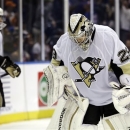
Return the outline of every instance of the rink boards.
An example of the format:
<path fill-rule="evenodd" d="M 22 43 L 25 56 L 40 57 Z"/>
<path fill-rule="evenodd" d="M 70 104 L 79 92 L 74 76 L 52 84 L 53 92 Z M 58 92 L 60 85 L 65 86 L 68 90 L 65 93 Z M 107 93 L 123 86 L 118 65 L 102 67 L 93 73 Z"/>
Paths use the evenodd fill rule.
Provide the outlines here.
<path fill-rule="evenodd" d="M 3 86 L 5 95 L 6 107 L 4 108 L 0 108 L 0 124 L 17 121 L 24 120 L 36 119 L 41 118 L 46 118 L 51 117 L 54 111 L 55 106 L 51 107 L 47 107 L 46 103 L 47 99 L 47 85 L 46 80 L 42 71 L 49 63 L 45 62 L 46 63 L 41 62 L 39 63 L 25 63 L 23 64 L 19 63 L 19 65 L 22 71 L 21 75 L 17 78 L 14 79 L 9 76 L 6 76 L 1 79 L 3 83 Z M 3 73 L 5 72 L 1 72 L 1 74 Z"/>

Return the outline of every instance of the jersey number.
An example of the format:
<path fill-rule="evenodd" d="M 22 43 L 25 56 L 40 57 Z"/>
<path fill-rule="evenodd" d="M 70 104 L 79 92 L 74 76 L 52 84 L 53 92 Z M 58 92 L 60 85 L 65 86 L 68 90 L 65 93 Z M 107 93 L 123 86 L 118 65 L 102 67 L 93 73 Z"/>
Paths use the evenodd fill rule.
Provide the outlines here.
<path fill-rule="evenodd" d="M 122 50 L 118 52 L 118 57 L 120 57 L 120 61 L 123 62 L 124 62 L 130 59 L 130 56 L 129 51 L 126 47 L 126 49 L 122 49 Z"/>

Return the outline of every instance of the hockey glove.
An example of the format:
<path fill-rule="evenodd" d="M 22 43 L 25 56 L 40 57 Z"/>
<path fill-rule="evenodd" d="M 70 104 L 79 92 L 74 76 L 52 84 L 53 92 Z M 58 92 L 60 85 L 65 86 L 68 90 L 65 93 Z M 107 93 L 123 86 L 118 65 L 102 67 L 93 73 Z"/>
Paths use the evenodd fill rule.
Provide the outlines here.
<path fill-rule="evenodd" d="M 116 109 L 120 114 L 124 114 L 130 111 L 130 86 L 126 85 L 128 86 L 124 85 L 126 86 L 122 86 L 115 82 L 111 82 L 110 85 L 111 85 L 113 89 L 112 94 L 113 103 Z"/>
<path fill-rule="evenodd" d="M 16 64 L 13 63 L 8 56 L 4 56 L 6 57 L 3 57 L 3 61 L 1 65 L 1 68 L 7 72 L 5 73 L 7 73 L 13 78 L 18 77 L 20 75 L 21 71 L 20 67 Z"/>

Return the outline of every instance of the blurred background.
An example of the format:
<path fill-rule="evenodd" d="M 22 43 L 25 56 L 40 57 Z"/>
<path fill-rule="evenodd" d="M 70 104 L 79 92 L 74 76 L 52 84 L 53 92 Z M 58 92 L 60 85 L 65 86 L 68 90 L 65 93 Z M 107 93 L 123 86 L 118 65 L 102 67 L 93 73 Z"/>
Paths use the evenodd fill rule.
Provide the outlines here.
<path fill-rule="evenodd" d="M 69 16 L 74 13 L 80 13 L 84 15 L 94 23 L 108 26 L 115 30 L 120 38 L 126 46 L 130 49 L 130 0 L 0 0 L 0 7 L 4 9 L 7 27 L 2 30 L 3 38 L 3 55 L 8 55 L 12 60 L 20 65 L 22 72 L 19 78 L 15 79 L 12 79 L 8 76 L 2 78 L 3 85 L 5 96 L 6 103 L 6 107 L 0 109 L 0 124 L 18 121 L 52 117 L 55 107 L 47 107 L 46 103 L 47 101 L 47 84 L 42 70 L 47 66 L 51 59 L 53 46 L 61 35 L 67 31 Z"/>
<path fill-rule="evenodd" d="M 9 55 L 13 60 L 17 62 L 40 61 L 48 61 L 51 59 L 52 47 L 56 42 L 60 35 L 66 32 L 67 24 L 69 16 L 74 13 L 82 13 L 94 23 L 99 24 L 106 25 L 114 29 L 118 34 L 121 40 L 130 48 L 130 0 L 0 0 L 0 7 L 4 8 L 4 12 L 6 19 L 7 27 L 3 30 L 4 42 L 4 49 L 3 51 L 4 55 Z"/>

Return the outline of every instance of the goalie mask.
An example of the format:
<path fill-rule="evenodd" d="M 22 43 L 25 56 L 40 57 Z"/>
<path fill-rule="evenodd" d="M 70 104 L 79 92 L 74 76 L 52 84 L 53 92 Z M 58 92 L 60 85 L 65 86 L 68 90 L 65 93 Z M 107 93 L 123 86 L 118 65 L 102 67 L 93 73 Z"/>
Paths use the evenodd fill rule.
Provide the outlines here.
<path fill-rule="evenodd" d="M 3 10 L 4 9 L 0 8 L 0 30 L 1 30 L 7 25 L 4 23 L 5 19 L 3 12 Z"/>
<path fill-rule="evenodd" d="M 70 19 L 68 29 L 68 33 L 71 40 L 79 45 L 80 48 L 84 51 L 86 51 L 89 47 L 92 41 L 91 38 L 92 34 L 94 30 L 94 28 L 93 23 L 88 20 L 84 15 L 80 14 L 74 14 L 70 16 Z"/>

